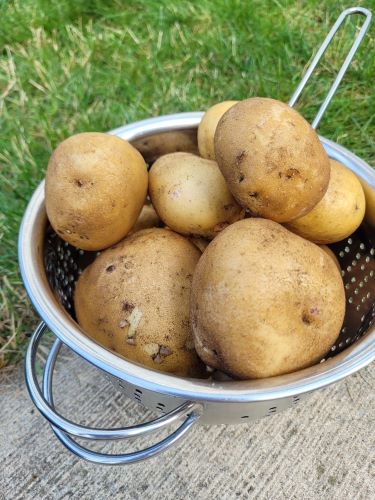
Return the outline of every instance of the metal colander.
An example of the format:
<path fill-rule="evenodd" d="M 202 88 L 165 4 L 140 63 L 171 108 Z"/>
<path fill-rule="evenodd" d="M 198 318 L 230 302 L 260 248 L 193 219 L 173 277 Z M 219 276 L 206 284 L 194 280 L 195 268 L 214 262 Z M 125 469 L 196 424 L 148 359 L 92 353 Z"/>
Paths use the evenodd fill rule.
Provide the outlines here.
<path fill-rule="evenodd" d="M 132 463 L 152 456 L 168 448 L 184 435 L 194 423 L 215 424 L 234 424 L 272 415 L 297 403 L 311 391 L 322 388 L 341 379 L 362 368 L 375 359 L 375 250 L 374 230 L 367 222 L 375 216 L 370 213 L 359 229 L 347 239 L 331 246 L 339 261 L 346 290 L 347 308 L 344 324 L 338 340 L 320 363 L 312 367 L 282 376 L 250 381 L 234 381 L 218 375 L 206 380 L 180 378 L 149 369 L 124 359 L 103 347 L 85 335 L 75 320 L 73 301 L 74 286 L 79 274 L 96 256 L 96 252 L 84 252 L 62 241 L 49 225 L 44 206 L 44 183 L 41 183 L 33 195 L 25 213 L 19 234 L 19 259 L 21 272 L 29 297 L 43 320 L 32 336 L 26 357 L 26 381 L 32 399 L 39 410 L 50 421 L 53 431 L 64 445 L 78 456 L 97 463 L 110 464 Z M 60 415 L 54 407 L 52 392 L 53 369 L 62 342 L 103 372 L 130 398 L 150 409 L 161 413 L 160 417 L 150 422 L 124 428 L 110 429 L 96 429 L 74 423 Z M 143 155 L 149 164 L 162 154 L 173 151 L 197 151 L 196 132 L 203 113 L 183 113 L 144 120 L 109 132 L 131 142 Z M 166 438 L 147 449 L 118 455 L 93 451 L 75 441 L 75 436 L 93 440 L 112 440 L 132 438 L 157 431 L 182 418 L 182 424 Z M 321 56 L 338 28 L 348 14 L 357 13 L 365 15 L 366 20 L 350 52 L 313 124 L 316 127 L 367 29 L 371 15 L 366 9 L 357 8 L 344 11 L 323 43 L 289 105 L 294 104 Z M 355 172 L 370 192 L 375 193 L 375 172 L 362 160 L 341 146 L 321 137 L 321 141 L 330 157 L 341 162 Z M 44 366 L 43 388 L 38 383 L 35 364 L 38 345 L 48 327 L 57 337 Z"/>

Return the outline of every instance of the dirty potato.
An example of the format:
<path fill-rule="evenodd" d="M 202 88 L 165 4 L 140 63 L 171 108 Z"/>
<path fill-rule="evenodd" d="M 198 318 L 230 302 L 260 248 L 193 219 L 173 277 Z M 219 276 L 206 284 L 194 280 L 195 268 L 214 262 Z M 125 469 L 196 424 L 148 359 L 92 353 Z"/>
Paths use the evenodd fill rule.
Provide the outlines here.
<path fill-rule="evenodd" d="M 294 234 L 273 221 L 257 218 L 251 218 L 234 223 L 213 240 L 202 255 L 194 274 L 191 297 L 190 318 L 196 349 L 202 360 L 208 365 L 235 377 L 246 379 L 269 377 L 292 372 L 315 364 L 326 354 L 337 339 L 343 322 L 345 310 L 345 292 L 341 276 L 332 258 L 316 245 Z"/>
<path fill-rule="evenodd" d="M 239 203 L 254 215 L 280 222 L 288 222 L 309 212 L 322 198 L 328 187 L 330 172 L 329 159 L 316 133 L 309 124 L 298 112 L 282 102 L 267 98 L 251 98 L 237 103 L 227 111 L 220 120 L 215 133 L 215 157 L 231 192 Z"/>
<path fill-rule="evenodd" d="M 81 275 L 76 286 L 74 301 L 78 322 L 86 334 L 101 344 L 128 359 L 154 369 L 182 376 L 193 377 L 204 375 L 206 369 L 197 356 L 189 326 L 189 298 L 193 273 L 201 254 L 195 246 L 183 237 L 169 230 L 156 228 L 142 230 L 127 238 L 115 246 L 104 251 Z"/>

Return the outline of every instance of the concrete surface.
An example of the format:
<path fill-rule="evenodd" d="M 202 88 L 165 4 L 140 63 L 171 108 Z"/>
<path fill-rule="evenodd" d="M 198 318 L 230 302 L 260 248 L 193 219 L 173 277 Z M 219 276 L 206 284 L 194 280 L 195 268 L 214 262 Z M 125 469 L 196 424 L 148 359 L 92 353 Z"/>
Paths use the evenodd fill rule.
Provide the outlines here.
<path fill-rule="evenodd" d="M 33 407 L 24 386 L 22 367 L 0 373 L 0 499 L 27 499 L 217 499 L 248 498 L 277 500 L 282 499 L 375 499 L 375 395 L 375 364 L 358 373 L 325 390 L 312 395 L 308 401 L 283 413 L 253 423 L 236 426 L 195 427 L 183 442 L 162 455 L 143 463 L 122 467 L 104 467 L 86 463 L 67 452 L 54 436 L 45 421 Z M 123 425 L 138 421 L 145 415 L 145 411 L 116 391 L 97 370 L 77 358 L 65 354 L 64 362 L 59 364 L 55 380 L 58 404 L 65 414 L 97 426 Z M 124 450 L 124 444 L 116 442 L 115 451 Z"/>

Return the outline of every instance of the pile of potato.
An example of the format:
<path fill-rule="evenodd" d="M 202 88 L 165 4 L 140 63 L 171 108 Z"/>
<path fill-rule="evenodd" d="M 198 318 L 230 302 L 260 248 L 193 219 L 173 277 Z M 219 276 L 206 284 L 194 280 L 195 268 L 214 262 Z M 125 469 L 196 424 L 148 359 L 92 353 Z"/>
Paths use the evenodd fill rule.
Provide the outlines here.
<path fill-rule="evenodd" d="M 76 284 L 74 302 L 77 319 L 84 332 L 99 343 L 128 359 L 154 369 L 185 377 L 208 377 L 213 368 L 239 379 L 263 378 L 292 372 L 317 363 L 337 340 L 345 313 L 345 295 L 339 264 L 327 244 L 342 240 L 354 232 L 361 223 L 365 212 L 365 196 L 360 182 L 352 172 L 338 162 L 329 159 L 314 130 L 298 112 L 281 102 L 266 98 L 252 98 L 242 101 L 228 101 L 215 105 L 206 112 L 198 128 L 198 145 L 200 156 L 185 152 L 169 153 L 156 159 L 149 170 L 141 154 L 129 143 L 115 136 L 98 133 L 77 134 L 62 142 L 52 154 L 46 174 L 45 199 L 47 214 L 53 228 L 62 239 L 80 249 L 101 252 L 80 276 Z"/>

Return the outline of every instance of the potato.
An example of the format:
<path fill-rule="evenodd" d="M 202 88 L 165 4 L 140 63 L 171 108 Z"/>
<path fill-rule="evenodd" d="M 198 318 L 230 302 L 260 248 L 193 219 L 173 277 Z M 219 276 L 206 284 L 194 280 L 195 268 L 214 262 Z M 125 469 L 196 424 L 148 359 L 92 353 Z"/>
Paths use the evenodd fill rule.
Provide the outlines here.
<path fill-rule="evenodd" d="M 244 217 L 244 211 L 233 198 L 218 167 L 216 162 L 204 159 L 188 153 L 172 153 L 159 158 L 153 165 L 149 173 L 149 191 L 154 208 L 165 224 L 175 231 L 187 235 L 201 236 L 207 238 L 212 238 L 225 227 L 237 220 Z"/>
<path fill-rule="evenodd" d="M 151 164 L 159 158 L 159 157 L 169 153 L 178 152 L 188 152 L 198 154 L 197 137 L 196 129 L 186 129 L 184 130 L 171 130 L 167 132 L 155 133 L 153 135 L 139 138 L 132 141 L 133 146 L 141 153 L 147 163 Z"/>
<path fill-rule="evenodd" d="M 203 253 L 206 248 L 210 242 L 210 241 L 204 238 L 200 237 L 195 237 L 194 236 L 186 238 L 192 243 Z M 168 226 L 164 226 L 165 229 L 167 230 L 171 230 Z"/>
<path fill-rule="evenodd" d="M 316 243 L 325 244 L 340 241 L 352 234 L 359 226 L 364 218 L 366 202 L 364 193 L 360 182 L 354 173 L 342 164 L 334 160 L 330 160 L 331 172 L 330 180 L 327 191 L 320 202 L 307 214 L 287 224 L 286 227 L 297 234 Z"/>
<path fill-rule="evenodd" d="M 263 217 L 279 222 L 288 222 L 309 212 L 322 198 L 328 186 L 330 172 L 329 159 L 316 133 L 308 123 L 298 112 L 282 102 L 266 98 L 252 98 L 240 102 L 229 109 L 220 120 L 215 133 L 215 151 L 216 159 L 230 190 L 239 203 L 255 216 Z"/>
<path fill-rule="evenodd" d="M 190 241 L 203 253 L 204 251 L 207 247 L 209 243 L 209 241 L 203 238 L 200 238 L 190 237 L 189 240 Z"/>
<path fill-rule="evenodd" d="M 147 192 L 148 178 L 146 165 L 140 153 L 127 142 L 115 136 L 102 133 L 90 133 L 77 134 L 65 140 L 57 146 L 50 159 L 46 173 L 45 190 L 45 200 L 47 215 L 54 230 L 66 241 L 76 247 L 86 250 L 101 250 L 121 240 L 129 231 L 135 223 L 143 206 Z"/>
<path fill-rule="evenodd" d="M 142 209 L 140 214 L 135 224 L 129 233 L 129 235 L 134 233 L 140 230 L 155 227 L 160 227 L 162 224 L 162 222 L 155 211 L 152 205 L 148 204 L 145 204 Z"/>
<path fill-rule="evenodd" d="M 206 159 L 215 160 L 214 141 L 214 137 L 217 125 L 223 114 L 231 107 L 239 101 L 223 101 L 209 108 L 204 115 L 198 127 L 197 140 L 198 138 L 198 147 L 200 156 Z"/>
<path fill-rule="evenodd" d="M 205 363 L 230 375 L 242 379 L 270 377 L 295 371 L 312 365 L 321 359 L 337 339 L 343 322 L 345 310 L 345 294 L 341 276 L 332 258 L 316 245 L 290 232 L 282 226 L 272 221 L 258 218 L 250 218 L 235 223 L 227 228 L 211 242 L 203 254 L 195 270 L 191 295 L 190 320 L 197 352 Z"/>
<path fill-rule="evenodd" d="M 371 225 L 371 226 L 375 227 L 375 189 L 368 183 L 363 179 L 359 179 L 361 183 L 365 196 L 366 202 L 366 206 L 365 221 Z"/>
<path fill-rule="evenodd" d="M 319 245 L 319 247 L 329 255 L 333 260 L 336 266 L 340 272 L 341 274 L 341 267 L 339 262 L 335 254 L 331 249 L 331 248 L 326 245 Z"/>
<path fill-rule="evenodd" d="M 189 328 L 189 298 L 193 272 L 201 254 L 195 246 L 183 237 L 171 231 L 160 228 L 140 230 L 113 247 L 102 252 L 91 265 L 84 270 L 76 285 L 74 301 L 78 322 L 86 334 L 104 346 L 131 360 L 157 370 L 183 376 L 200 376 L 205 374 L 205 368 L 196 354 L 192 337 Z"/>

